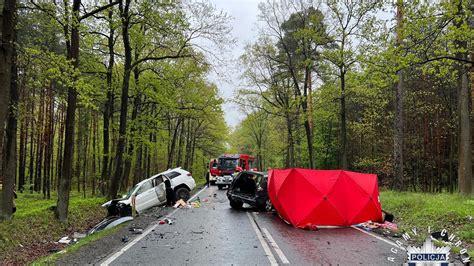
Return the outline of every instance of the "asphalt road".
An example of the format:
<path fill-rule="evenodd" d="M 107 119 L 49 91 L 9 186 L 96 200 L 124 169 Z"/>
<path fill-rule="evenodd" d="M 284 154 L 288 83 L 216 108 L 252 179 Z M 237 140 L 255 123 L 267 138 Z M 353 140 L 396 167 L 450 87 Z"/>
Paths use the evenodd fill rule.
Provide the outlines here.
<path fill-rule="evenodd" d="M 145 230 L 143 234 L 108 256 L 101 264 L 106 265 L 140 264 L 145 265 L 184 265 L 221 265 L 228 264 L 247 265 L 292 264 L 301 265 L 310 264 L 375 265 L 392 264 L 386 259 L 393 256 L 398 264 L 402 263 L 407 255 L 400 252 L 394 255 L 391 251 L 392 245 L 382 239 L 367 234 L 353 228 L 322 229 L 315 231 L 307 231 L 295 228 L 284 223 L 278 216 L 271 213 L 257 213 L 250 209 L 239 211 L 231 209 L 224 190 L 218 190 L 216 186 L 202 190 L 198 195 L 202 203 L 200 208 L 175 210 L 169 215 L 174 224 L 156 224 Z"/>

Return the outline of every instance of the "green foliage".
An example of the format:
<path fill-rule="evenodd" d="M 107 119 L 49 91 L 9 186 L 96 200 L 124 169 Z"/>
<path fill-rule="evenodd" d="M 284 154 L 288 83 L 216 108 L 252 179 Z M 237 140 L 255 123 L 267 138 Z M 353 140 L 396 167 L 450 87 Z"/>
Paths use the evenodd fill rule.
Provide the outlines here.
<path fill-rule="evenodd" d="M 466 72 L 473 62 L 461 62 L 460 58 L 472 52 L 473 27 L 472 1 L 443 1 L 435 5 L 425 1 L 404 2 L 400 12 L 402 19 L 397 27 L 395 18 L 387 19 L 395 11 L 396 5 L 379 2 L 329 1 L 316 6 L 310 1 L 290 1 L 269 1 L 260 5 L 262 24 L 258 41 L 247 46 L 241 60 L 244 71 L 242 76 L 246 83 L 239 92 L 239 97 L 236 101 L 246 110 L 250 109 L 248 116 L 234 132 L 233 150 L 251 147 L 256 152 L 256 144 L 251 135 L 251 121 L 254 114 L 263 112 L 268 116 L 266 128 L 279 131 L 275 139 L 284 145 L 274 146 L 273 155 L 275 164 L 287 161 L 294 150 L 293 162 L 282 165 L 307 167 L 308 154 L 304 127 L 305 115 L 303 106 L 307 99 L 296 89 L 307 84 L 301 69 L 305 66 L 311 66 L 313 86 L 313 143 L 317 168 L 329 169 L 340 168 L 343 151 L 342 142 L 343 134 L 347 134 L 349 169 L 364 172 L 371 172 L 379 175 L 382 186 L 393 186 L 397 181 L 393 179 L 393 160 L 395 105 L 394 90 L 399 78 L 399 72 L 403 71 L 404 94 L 403 98 L 404 142 L 404 177 L 409 185 L 406 189 L 418 191 L 455 191 L 457 187 L 459 112 L 458 108 L 460 64 Z M 345 113 L 347 132 L 343 132 L 341 113 Z M 345 110 L 340 110 L 343 97 L 345 101 Z"/>
<path fill-rule="evenodd" d="M 25 263 L 35 258 L 30 256 L 39 256 L 44 255 L 48 252 L 38 244 L 42 242 L 48 243 L 57 241 L 62 237 L 74 231 L 83 231 L 103 219 L 106 210 L 100 206 L 105 200 L 105 198 L 82 198 L 82 194 L 72 193 L 71 198 L 69 221 L 68 227 L 55 219 L 54 214 L 51 208 L 56 204 L 56 199 L 44 200 L 40 194 L 19 193 L 17 201 L 17 211 L 11 220 L 0 222 L 0 261 L 7 262 L 12 262 Z M 36 255 L 24 252 L 29 249 L 36 249 Z"/>
<path fill-rule="evenodd" d="M 398 192 L 390 191 L 381 191 L 380 198 L 383 209 L 391 213 L 395 216 L 395 221 L 403 232 L 408 232 L 414 227 L 425 232 L 430 227 L 432 232 L 440 231 L 445 228 L 451 234 L 457 235 L 463 242 L 463 247 L 468 248 L 472 257 L 474 254 L 474 236 L 473 234 L 474 224 L 472 220 L 472 211 L 474 208 L 474 202 L 472 198 L 458 195 L 443 193 L 438 194 Z"/>

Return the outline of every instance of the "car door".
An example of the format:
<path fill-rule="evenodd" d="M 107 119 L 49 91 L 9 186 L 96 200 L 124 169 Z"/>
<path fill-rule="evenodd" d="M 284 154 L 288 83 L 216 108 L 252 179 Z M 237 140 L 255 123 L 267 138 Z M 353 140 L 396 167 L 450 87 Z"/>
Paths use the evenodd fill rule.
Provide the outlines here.
<path fill-rule="evenodd" d="M 157 199 L 158 199 L 159 203 L 163 203 L 166 202 L 166 191 L 165 187 L 164 180 L 166 177 L 163 175 L 159 175 L 161 176 L 156 177 L 153 181 L 154 188 Z"/>
<path fill-rule="evenodd" d="M 142 184 L 138 190 L 136 195 L 135 198 L 135 206 L 136 210 L 140 213 L 140 212 L 149 208 L 157 204 L 158 203 L 158 199 L 154 190 L 151 180 L 148 180 Z"/>

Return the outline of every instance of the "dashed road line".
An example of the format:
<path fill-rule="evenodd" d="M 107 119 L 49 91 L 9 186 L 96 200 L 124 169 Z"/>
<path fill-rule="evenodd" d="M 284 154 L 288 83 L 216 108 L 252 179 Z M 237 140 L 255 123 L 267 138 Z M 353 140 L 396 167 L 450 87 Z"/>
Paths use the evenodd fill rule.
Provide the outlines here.
<path fill-rule="evenodd" d="M 141 235 L 137 237 L 132 241 L 124 247 L 122 248 L 100 264 L 102 266 L 107 266 L 132 247 L 138 242 L 154 230 L 159 224 L 157 223 L 152 226 L 146 230 Z M 193 200 L 195 198 L 207 188 L 208 187 L 204 187 L 190 198 L 189 200 Z M 172 212 L 168 215 L 167 214 L 166 218 L 169 218 L 176 213 L 179 209 L 179 207 Z"/>

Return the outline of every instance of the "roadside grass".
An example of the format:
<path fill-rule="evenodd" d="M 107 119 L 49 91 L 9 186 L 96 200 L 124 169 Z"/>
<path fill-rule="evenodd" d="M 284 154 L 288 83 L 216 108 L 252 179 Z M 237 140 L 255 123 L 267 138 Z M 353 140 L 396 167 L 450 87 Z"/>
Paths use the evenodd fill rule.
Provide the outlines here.
<path fill-rule="evenodd" d="M 427 231 L 429 226 L 432 232 L 440 231 L 446 228 L 448 235 L 455 234 L 463 243 L 460 248 L 467 248 L 472 259 L 474 257 L 474 198 L 456 194 L 440 193 L 433 194 L 429 193 L 397 192 L 393 191 L 381 191 L 380 195 L 382 207 L 385 211 L 392 213 L 395 217 L 395 221 L 402 232 L 408 232 L 414 227 L 418 230 L 420 238 L 424 238 L 428 235 Z M 453 248 L 454 252 L 459 252 L 460 249 Z"/>
<path fill-rule="evenodd" d="M 194 190 L 193 188 L 193 192 L 197 191 L 198 190 L 204 186 L 206 185 L 206 179 L 201 177 L 202 178 L 196 178 L 195 176 L 195 180 L 196 186 Z"/>
<path fill-rule="evenodd" d="M 11 220 L 0 221 L 0 264 L 24 264 L 46 255 L 64 248 L 64 246 L 59 244 L 53 243 L 64 236 L 70 235 L 74 232 L 83 232 L 104 218 L 107 212 L 100 206 L 106 199 L 98 197 L 93 197 L 83 198 L 82 194 L 75 192 L 71 192 L 69 208 L 68 225 L 61 223 L 54 217 L 54 213 L 52 207 L 56 205 L 57 194 L 52 194 L 50 199 L 43 199 L 43 194 L 32 194 L 27 192 L 23 193 L 18 193 L 17 206 L 17 211 Z"/>
<path fill-rule="evenodd" d="M 50 255 L 46 256 L 34 261 L 32 264 L 35 265 L 48 265 L 53 264 L 60 258 L 68 253 L 71 253 L 76 251 L 80 248 L 97 240 L 114 233 L 127 224 L 121 224 L 119 225 L 107 230 L 100 231 L 91 235 L 89 235 L 77 242 L 76 244 L 68 246 L 60 252 L 54 253 Z"/>

